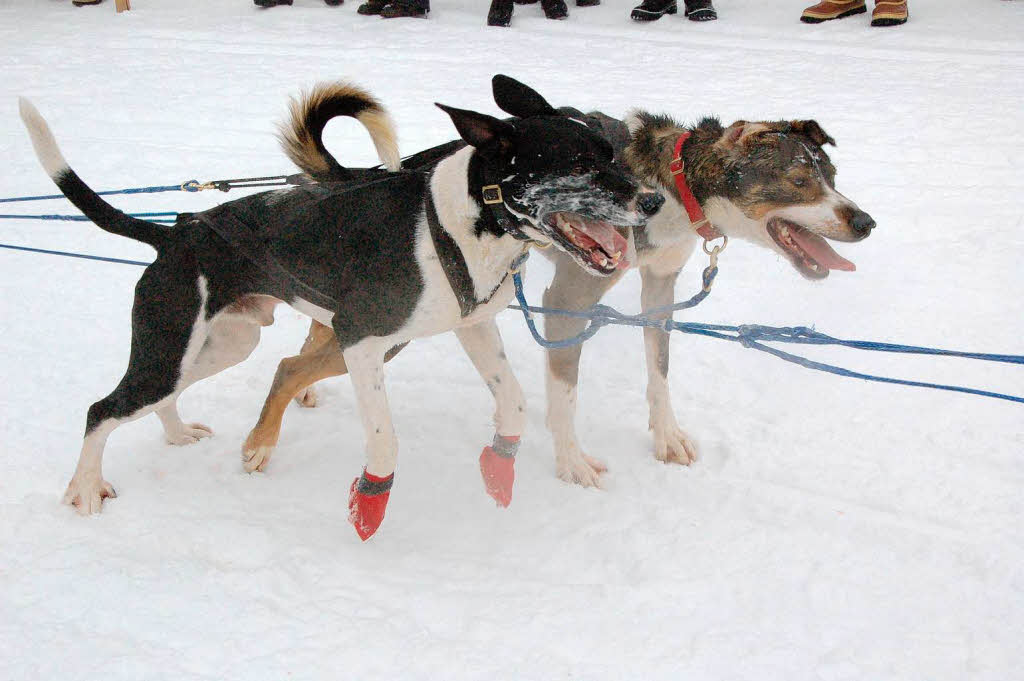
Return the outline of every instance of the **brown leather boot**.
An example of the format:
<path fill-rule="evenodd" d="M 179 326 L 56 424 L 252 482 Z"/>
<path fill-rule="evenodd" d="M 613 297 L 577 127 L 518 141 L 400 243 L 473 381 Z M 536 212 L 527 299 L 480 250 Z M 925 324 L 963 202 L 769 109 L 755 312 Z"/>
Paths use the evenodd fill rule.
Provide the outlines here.
<path fill-rule="evenodd" d="M 906 23 L 908 16 L 907 0 L 876 0 L 874 9 L 872 13 L 871 26 L 891 26 Z"/>
<path fill-rule="evenodd" d="M 819 23 L 824 21 L 842 18 L 866 12 L 865 0 L 823 0 L 817 4 L 804 10 L 801 16 L 801 21 L 807 23 Z"/>

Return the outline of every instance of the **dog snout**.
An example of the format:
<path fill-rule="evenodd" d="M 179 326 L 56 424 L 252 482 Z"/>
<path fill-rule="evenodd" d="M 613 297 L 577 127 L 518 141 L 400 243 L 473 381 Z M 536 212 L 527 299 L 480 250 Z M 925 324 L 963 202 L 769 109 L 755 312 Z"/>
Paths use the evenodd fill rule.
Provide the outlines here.
<path fill-rule="evenodd" d="M 872 217 L 867 213 L 858 209 L 854 214 L 850 220 L 851 227 L 860 238 L 864 238 L 868 236 L 876 225 Z"/>
<path fill-rule="evenodd" d="M 646 216 L 652 216 L 661 208 L 664 203 L 665 199 L 663 195 L 657 192 L 646 192 L 639 195 L 637 199 L 637 207 L 640 212 Z"/>

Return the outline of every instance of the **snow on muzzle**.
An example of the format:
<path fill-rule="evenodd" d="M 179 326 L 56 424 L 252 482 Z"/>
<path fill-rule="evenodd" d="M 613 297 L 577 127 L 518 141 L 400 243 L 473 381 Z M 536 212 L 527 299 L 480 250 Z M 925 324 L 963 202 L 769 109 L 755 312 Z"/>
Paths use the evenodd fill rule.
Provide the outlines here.
<path fill-rule="evenodd" d="M 636 209 L 636 195 L 623 197 L 592 184 L 593 174 L 557 178 L 527 188 L 516 201 L 539 218 L 538 229 L 551 239 L 581 265 L 590 271 L 606 276 L 630 266 L 628 257 L 630 229 L 646 224 L 646 217 Z"/>

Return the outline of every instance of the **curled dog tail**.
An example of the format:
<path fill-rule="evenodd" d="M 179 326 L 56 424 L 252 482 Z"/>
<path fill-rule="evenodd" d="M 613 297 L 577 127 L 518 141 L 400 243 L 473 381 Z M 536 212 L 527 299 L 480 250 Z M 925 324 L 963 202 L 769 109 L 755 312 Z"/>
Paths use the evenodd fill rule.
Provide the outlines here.
<path fill-rule="evenodd" d="M 60 151 L 48 125 L 33 104 L 24 98 L 19 98 L 19 109 L 22 120 L 27 129 L 37 156 L 44 168 L 64 195 L 83 213 L 98 226 L 108 232 L 137 240 L 158 248 L 168 239 L 168 230 L 163 226 L 129 216 L 108 203 L 80 179 L 67 163 Z"/>
<path fill-rule="evenodd" d="M 345 180 L 346 171 L 326 149 L 322 140 L 322 133 L 329 120 L 338 116 L 353 117 L 366 128 L 384 166 L 391 171 L 399 171 L 401 164 L 394 125 L 388 113 L 372 95 L 358 87 L 344 82 L 319 83 L 309 91 L 290 101 L 290 119 L 280 126 L 279 138 L 286 154 L 300 169 L 318 181 Z"/>

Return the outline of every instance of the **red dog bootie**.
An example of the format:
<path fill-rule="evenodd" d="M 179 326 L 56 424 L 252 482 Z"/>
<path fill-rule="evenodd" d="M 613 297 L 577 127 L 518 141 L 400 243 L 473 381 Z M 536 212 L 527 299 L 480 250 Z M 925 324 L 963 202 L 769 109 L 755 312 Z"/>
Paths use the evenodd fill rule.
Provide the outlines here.
<path fill-rule="evenodd" d="M 350 489 L 349 506 L 349 520 L 353 525 L 360 538 L 365 541 L 376 532 L 383 520 L 394 477 L 393 473 L 386 477 L 380 477 L 367 473 L 364 468 L 362 475 L 354 480 Z"/>
<path fill-rule="evenodd" d="M 520 440 L 519 436 L 505 437 L 495 433 L 492 445 L 484 447 L 479 460 L 481 471 L 487 492 L 500 506 L 505 507 L 509 506 L 511 502 L 515 476 L 514 463 Z"/>

